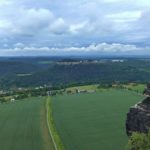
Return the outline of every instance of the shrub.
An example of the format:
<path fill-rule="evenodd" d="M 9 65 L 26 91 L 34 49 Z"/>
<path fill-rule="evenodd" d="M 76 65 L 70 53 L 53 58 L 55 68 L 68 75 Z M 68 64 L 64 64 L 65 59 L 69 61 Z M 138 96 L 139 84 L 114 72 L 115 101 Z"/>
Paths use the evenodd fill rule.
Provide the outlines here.
<path fill-rule="evenodd" d="M 148 134 L 147 134 L 135 132 L 133 133 L 128 142 L 127 149 L 132 150 L 150 150 L 150 130 Z"/>

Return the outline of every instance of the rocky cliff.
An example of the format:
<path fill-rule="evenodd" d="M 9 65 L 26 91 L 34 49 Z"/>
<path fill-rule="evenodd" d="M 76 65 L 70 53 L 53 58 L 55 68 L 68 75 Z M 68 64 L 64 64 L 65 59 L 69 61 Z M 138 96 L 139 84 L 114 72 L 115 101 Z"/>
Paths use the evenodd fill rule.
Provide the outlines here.
<path fill-rule="evenodd" d="M 148 82 L 146 90 L 145 88 L 143 92 L 143 93 L 146 97 L 146 99 L 145 99 L 141 102 L 130 108 L 128 115 L 127 113 L 126 127 L 126 131 L 128 136 L 129 136 L 133 133 L 131 132 L 135 132 L 138 131 L 136 132 L 147 133 L 149 129 L 150 131 L 150 82 L 149 84 Z"/>

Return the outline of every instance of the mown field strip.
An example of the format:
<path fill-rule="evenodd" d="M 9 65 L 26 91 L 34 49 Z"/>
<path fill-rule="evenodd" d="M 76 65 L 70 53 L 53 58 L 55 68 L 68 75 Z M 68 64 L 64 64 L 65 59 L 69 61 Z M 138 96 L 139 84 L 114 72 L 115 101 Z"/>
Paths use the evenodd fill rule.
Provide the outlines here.
<path fill-rule="evenodd" d="M 126 90 L 109 90 L 103 92 L 88 94 L 79 94 L 59 96 L 53 97 L 52 101 L 53 115 L 54 121 L 56 125 L 57 130 L 64 144 L 65 150 L 124 150 L 126 146 L 127 142 L 127 138 L 125 129 L 125 125 L 126 115 L 129 109 L 129 107 L 133 105 L 139 101 L 143 98 L 141 95 L 137 95 L 135 92 L 131 92 Z"/>
<path fill-rule="evenodd" d="M 46 102 L 47 114 L 47 122 L 49 131 L 55 148 L 55 150 L 64 150 L 64 148 L 61 140 L 57 132 L 54 122 L 52 113 L 51 98 L 52 97 L 48 97 Z"/>
<path fill-rule="evenodd" d="M 51 102 L 49 102 L 50 100 L 50 98 L 48 98 L 46 103 L 47 115 L 47 121 L 49 132 L 51 136 L 55 149 L 56 150 L 58 150 L 56 143 L 54 139 L 53 132 L 52 134 L 51 127 L 52 129 L 51 124 L 50 122 L 49 124 L 50 120 L 50 115 L 51 117 L 50 108 L 49 104 L 50 105 L 49 103 Z"/>
<path fill-rule="evenodd" d="M 45 96 L 44 98 L 38 97 L 40 98 L 30 98 L 25 100 L 13 102 L 14 103 L 8 103 L 0 104 L 0 150 L 54 150 L 53 145 L 53 144 L 49 135 L 46 119 Z"/>

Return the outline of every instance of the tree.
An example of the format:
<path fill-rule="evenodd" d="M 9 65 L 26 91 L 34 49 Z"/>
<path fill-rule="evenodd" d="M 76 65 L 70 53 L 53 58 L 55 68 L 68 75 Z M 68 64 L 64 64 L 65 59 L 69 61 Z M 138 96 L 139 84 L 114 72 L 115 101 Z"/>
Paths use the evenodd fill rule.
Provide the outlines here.
<path fill-rule="evenodd" d="M 127 148 L 130 150 L 150 150 L 150 130 L 148 134 L 147 134 L 135 132 L 133 133 L 128 142 Z"/>

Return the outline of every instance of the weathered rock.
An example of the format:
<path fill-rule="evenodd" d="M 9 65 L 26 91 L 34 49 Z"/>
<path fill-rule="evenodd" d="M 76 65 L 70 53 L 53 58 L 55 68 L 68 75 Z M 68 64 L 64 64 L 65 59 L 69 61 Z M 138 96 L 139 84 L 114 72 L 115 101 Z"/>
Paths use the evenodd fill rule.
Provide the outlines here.
<path fill-rule="evenodd" d="M 143 94 L 149 97 L 150 97 L 150 81 L 147 85 L 147 87 L 148 88 L 144 89 Z"/>
<path fill-rule="evenodd" d="M 131 132 L 136 132 L 147 133 L 150 128 L 150 97 L 147 97 L 146 99 L 132 107 L 130 109 L 129 113 L 127 114 L 126 127 L 126 131 L 128 136 L 129 136 L 133 133 Z"/>

